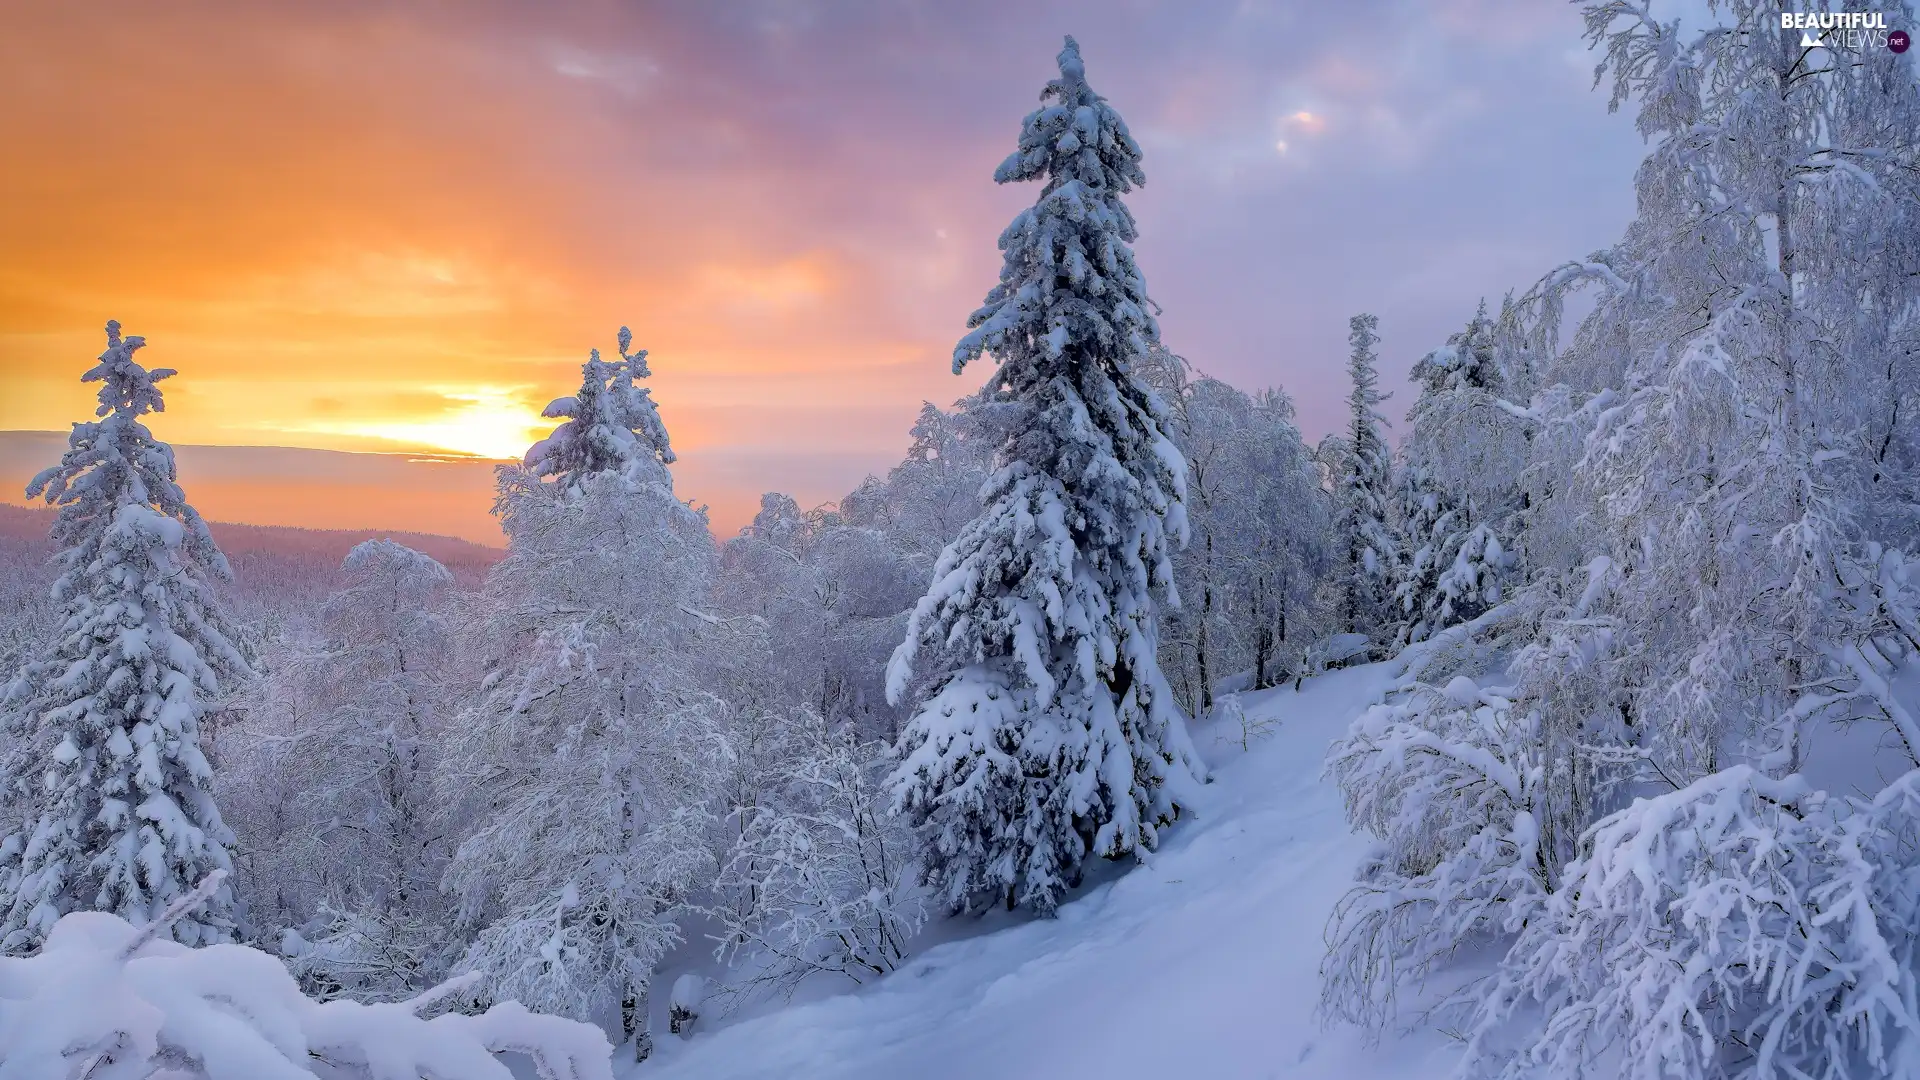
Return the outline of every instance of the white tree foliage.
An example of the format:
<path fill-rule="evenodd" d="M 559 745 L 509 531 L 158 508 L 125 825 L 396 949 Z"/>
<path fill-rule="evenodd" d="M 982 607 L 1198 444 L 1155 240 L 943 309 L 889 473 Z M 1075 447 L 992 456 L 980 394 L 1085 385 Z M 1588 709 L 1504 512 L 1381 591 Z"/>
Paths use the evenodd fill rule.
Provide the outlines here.
<path fill-rule="evenodd" d="M 1517 794 L 1487 816 L 1493 833 L 1536 844 L 1528 887 L 1495 887 L 1472 876 L 1492 847 L 1427 827 L 1441 812 L 1369 822 L 1390 852 L 1429 852 L 1361 888 L 1394 895 L 1445 870 L 1455 882 L 1404 928 L 1414 956 L 1439 957 L 1487 924 L 1517 935 L 1468 1029 L 1471 1075 L 1850 1079 L 1920 1073 L 1914 965 L 1913 794 L 1920 744 L 1913 692 L 1920 611 L 1908 555 L 1917 534 L 1901 463 L 1915 451 L 1913 359 L 1920 300 L 1920 94 L 1907 57 L 1835 37 L 1810 48 L 1758 0 L 1721 4 L 1722 22 L 1689 36 L 1635 2 L 1587 3 L 1588 39 L 1603 49 L 1615 105 L 1634 98 L 1652 149 L 1638 176 L 1640 216 L 1617 247 L 1552 273 L 1514 307 L 1503 331 L 1542 378 L 1530 403 L 1497 406 L 1528 424 L 1527 583 L 1505 604 L 1418 647 L 1434 670 L 1494 665 L 1508 717 L 1498 747 L 1462 732 L 1464 709 L 1414 682 L 1402 724 L 1436 752 L 1414 754 L 1358 725 L 1333 759 L 1355 806 L 1379 805 L 1393 788 L 1463 797 L 1481 781 L 1444 779 L 1439 761 L 1485 754 L 1526 765 Z M 1354 1014 L 1389 990 L 1348 937 L 1328 956 L 1329 993 Z M 1584 283 L 1598 303 L 1565 350 L 1554 342 L 1564 295 Z M 1483 921 L 1464 925 L 1451 908 L 1472 886 L 1493 899 Z"/>
<path fill-rule="evenodd" d="M 787 752 L 765 780 L 762 805 L 742 809 L 744 825 L 718 879 L 721 894 L 750 897 L 748 904 L 715 908 L 719 959 L 748 961 L 752 982 L 786 992 L 815 974 L 836 975 L 864 984 L 896 969 L 924 918 L 924 897 L 916 882 L 915 839 L 904 821 L 889 813 L 890 794 L 884 782 L 892 763 L 885 744 L 858 742 L 845 727 L 836 728 L 817 714 L 803 712 L 788 721 L 794 729 Z"/>
<path fill-rule="evenodd" d="M 1412 373 L 1422 392 L 1409 414 L 1410 427 L 1397 486 L 1400 492 L 1399 537 L 1394 594 L 1403 643 L 1421 640 L 1448 626 L 1471 619 L 1499 603 L 1517 568 L 1514 534 L 1521 506 L 1518 483 L 1528 449 L 1526 424 L 1498 406 L 1510 391 L 1499 334 L 1483 303 L 1466 328 L 1417 362 Z"/>
<path fill-rule="evenodd" d="M 250 664 L 209 583 L 230 573 L 209 532 L 178 486 L 172 449 L 152 435 L 140 418 L 165 408 L 157 383 L 175 372 L 145 369 L 133 357 L 146 342 L 107 323 L 108 347 L 82 381 L 100 383 L 96 421 L 75 424 L 61 463 L 35 476 L 26 493 L 59 507 L 53 534 L 61 572 L 51 595 L 62 623 L 46 654 L 28 665 L 8 692 L 11 727 L 5 786 L 22 807 L 21 820 L 0 843 L 0 950 L 16 953 L 31 949 L 70 911 L 102 911 L 145 924 L 213 871 L 229 869 L 231 836 L 210 794 L 211 769 L 200 745 L 200 722 L 224 680 L 247 675 Z M 233 930 L 232 895 L 225 887 L 170 927 L 187 944 L 227 940 Z"/>
<path fill-rule="evenodd" d="M 237 789 L 230 809 L 245 848 L 239 876 L 255 922 L 266 919 L 287 931 L 296 973 L 320 995 L 393 1000 L 420 991 L 440 976 L 450 960 L 447 914 L 438 883 L 446 865 L 448 816 L 433 783 L 449 733 L 448 680 L 454 669 L 454 641 L 444 610 L 453 576 L 433 558 L 391 540 L 369 540 L 354 547 L 342 562 L 341 586 L 318 611 L 318 638 L 309 649 L 287 650 L 262 681 L 262 693 L 223 768 L 223 789 Z"/>
<path fill-rule="evenodd" d="M 1220 682 L 1230 680 L 1244 688 L 1267 688 L 1295 674 L 1301 654 L 1332 632 L 1333 606 L 1328 582 L 1333 568 L 1332 500 L 1322 486 L 1318 466 L 1295 425 L 1293 402 L 1277 389 L 1251 396 L 1215 378 L 1186 379 L 1183 365 L 1171 365 L 1167 385 L 1155 387 L 1170 401 L 1172 436 L 1188 464 L 1187 503 L 1192 535 L 1187 547 L 1173 558 L 1182 607 L 1164 613 L 1161 662 L 1189 708 L 1197 714 L 1212 709 Z"/>
<path fill-rule="evenodd" d="M 553 480 L 526 468 L 503 467 L 497 508 L 509 538 L 509 554 L 493 571 L 478 602 L 485 679 L 481 703 L 464 718 L 451 745 L 445 779 L 450 799 L 465 799 L 476 817 L 445 875 L 466 923 L 479 931 L 458 969 L 481 973 L 484 994 L 582 1020 L 618 1021 L 644 1057 L 646 996 L 655 961 L 680 939 L 674 915 L 710 867 L 708 803 L 724 762 L 720 705 L 689 670 L 715 554 L 704 516 L 677 500 L 663 460 L 664 432 L 652 432 L 643 413 L 621 414 L 639 424 L 626 435 L 591 442 L 619 450 L 583 466 L 566 453 L 529 455 Z M 606 400 L 632 369 L 612 371 L 595 359 L 586 364 L 587 390 L 573 400 Z"/>
<path fill-rule="evenodd" d="M 523 462 L 535 475 L 551 479 L 564 488 L 576 489 L 589 478 L 605 472 L 625 470 L 654 461 L 667 466 L 677 460 L 649 389 L 637 384 L 650 376 L 646 350 L 632 352 L 632 331 L 623 325 L 616 334 L 620 360 L 604 361 L 597 349 L 591 350 L 589 359 L 583 366 L 582 386 L 574 395 L 554 399 L 541 415 L 564 421 L 546 438 L 533 444 Z"/>
<path fill-rule="evenodd" d="M 1154 594 L 1174 600 L 1170 551 L 1186 539 L 1184 461 L 1163 431 L 1164 405 L 1132 370 L 1159 335 L 1130 246 L 1137 229 L 1120 197 L 1144 181 L 1139 148 L 1116 112 L 1088 86 L 1077 44 L 1069 37 L 1039 109 L 1026 117 L 1017 150 L 995 172 L 997 182 L 1044 180 L 1041 196 L 1002 233 L 1003 273 L 954 352 L 955 373 L 986 352 L 1000 363 L 986 396 L 1019 407 L 983 494 L 988 504 L 943 554 L 888 668 L 888 698 L 904 700 L 917 669 L 941 672 L 900 739 L 902 761 L 895 775 L 896 806 L 927 831 L 927 880 L 956 908 L 989 896 L 1051 912 L 1089 854 L 1111 857 L 1154 847 L 1202 771 L 1160 665 Z"/>

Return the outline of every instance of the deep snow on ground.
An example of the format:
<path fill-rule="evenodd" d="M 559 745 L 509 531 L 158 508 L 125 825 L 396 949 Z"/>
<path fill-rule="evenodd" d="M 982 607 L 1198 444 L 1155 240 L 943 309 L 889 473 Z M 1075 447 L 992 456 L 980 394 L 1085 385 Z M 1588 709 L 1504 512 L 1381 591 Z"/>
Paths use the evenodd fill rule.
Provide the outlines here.
<path fill-rule="evenodd" d="M 1364 846 L 1345 826 L 1336 791 L 1318 778 L 1326 746 L 1385 686 L 1389 665 L 1376 665 L 1310 678 L 1297 695 L 1290 687 L 1245 696 L 1249 716 L 1278 719 L 1277 727 L 1243 756 L 1236 731 L 1196 730 L 1195 739 L 1215 771 L 1198 814 L 1174 827 L 1156 856 L 1060 907 L 1058 919 L 1029 921 L 931 947 L 877 985 L 756 1016 L 681 1040 L 663 1033 L 655 1059 L 631 1071 L 631 1080 L 731 1080 L 735 1078 L 838 1078 L 932 1080 L 991 1078 L 1318 1078 L 1396 1080 L 1444 1075 L 1452 1063 L 1452 1049 L 1437 1035 L 1371 1044 L 1353 1028 L 1323 1029 L 1315 1016 L 1323 927 Z M 943 938 L 964 927 L 965 919 L 933 927 Z"/>

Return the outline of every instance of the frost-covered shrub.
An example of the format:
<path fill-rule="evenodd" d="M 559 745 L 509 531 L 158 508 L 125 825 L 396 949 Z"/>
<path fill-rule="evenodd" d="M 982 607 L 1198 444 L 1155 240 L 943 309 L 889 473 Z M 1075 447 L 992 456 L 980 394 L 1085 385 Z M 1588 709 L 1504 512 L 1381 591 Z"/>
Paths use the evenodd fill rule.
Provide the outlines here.
<path fill-rule="evenodd" d="M 0 959 L 0 1080 L 350 1080 L 510 1080 L 515 1075 L 499 1054 L 525 1055 L 540 1080 L 611 1080 L 610 1047 L 599 1029 L 503 1002 L 478 1015 L 429 1015 L 464 988 L 458 980 L 403 1002 L 369 1005 L 343 1000 L 322 1003 L 307 999 L 278 959 L 243 945 L 219 944 L 191 948 L 168 940 L 171 925 L 212 893 L 222 875 L 217 873 L 143 928 L 110 914 L 80 911 L 56 922 L 36 955 Z"/>
<path fill-rule="evenodd" d="M 815 714 L 801 714 L 791 722 L 797 730 L 785 756 L 766 779 L 762 806 L 735 808 L 741 831 L 718 880 L 718 892 L 739 902 L 710 910 L 721 929 L 717 953 L 721 959 L 742 958 L 750 964 L 750 982 L 785 992 L 813 974 L 833 974 L 864 983 L 895 970 L 924 917 L 924 894 L 917 884 L 916 840 L 906 822 L 889 813 L 890 795 L 884 781 L 891 762 L 884 744 L 857 742 L 845 728 L 834 728 Z"/>
<path fill-rule="evenodd" d="M 1462 674 L 1441 690 L 1418 684 L 1363 714 L 1330 753 L 1326 770 L 1343 792 L 1350 821 L 1380 841 L 1358 872 L 1356 885 L 1338 903 L 1328 929 L 1329 953 L 1323 964 L 1323 1006 L 1332 1016 L 1376 1026 L 1385 1018 L 1397 986 L 1422 980 L 1464 944 L 1517 930 L 1542 900 L 1546 889 L 1535 812 L 1543 772 L 1524 715 L 1516 716 L 1506 687 L 1481 687 Z"/>
<path fill-rule="evenodd" d="M 1911 1034 L 1916 1030 L 1916 879 L 1908 866 L 1920 802 L 1920 771 L 1909 773 L 1868 804 L 1830 797 L 1797 777 L 1776 781 L 1743 764 L 1717 772 L 1682 790 L 1636 802 L 1596 824 L 1589 839 L 1592 854 L 1567 866 L 1564 884 L 1519 937 L 1480 1021 L 1469 1065 L 1503 1077 L 1574 1076 L 1599 1067 L 1629 1077 L 1747 1077 L 1840 1078 L 1912 1074 L 1920 1059 Z M 1508 1020 L 1524 1010 L 1542 1018 L 1530 1042 L 1502 1047 Z"/>

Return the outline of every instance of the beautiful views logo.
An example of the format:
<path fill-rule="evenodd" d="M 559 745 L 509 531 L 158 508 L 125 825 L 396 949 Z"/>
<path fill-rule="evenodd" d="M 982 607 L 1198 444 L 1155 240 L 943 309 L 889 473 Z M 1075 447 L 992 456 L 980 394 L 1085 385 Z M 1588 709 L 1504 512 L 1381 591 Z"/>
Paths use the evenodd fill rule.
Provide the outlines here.
<path fill-rule="evenodd" d="M 1876 47 L 1886 47 L 1897 53 L 1905 52 L 1911 42 L 1906 30 L 1889 30 L 1884 13 L 1870 12 L 1792 12 L 1781 14 L 1781 30 L 1801 30 L 1801 45 L 1808 47 L 1824 47 L 1854 50 Z"/>

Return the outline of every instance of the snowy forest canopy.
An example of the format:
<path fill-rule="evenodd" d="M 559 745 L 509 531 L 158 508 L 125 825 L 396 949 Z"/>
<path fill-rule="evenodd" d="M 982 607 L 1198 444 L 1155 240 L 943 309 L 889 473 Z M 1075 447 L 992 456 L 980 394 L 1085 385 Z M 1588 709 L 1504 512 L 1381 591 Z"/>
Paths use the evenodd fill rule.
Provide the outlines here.
<path fill-rule="evenodd" d="M 50 577 L 20 548 L 0 606 L 7 734 L 0 775 L 0 1016 L 82 990 L 45 959 L 96 950 L 98 968 L 200 964 L 206 946 L 242 943 L 257 991 L 372 1077 L 378 1056 L 318 1018 L 375 1016 L 436 1028 L 478 1055 L 536 1046 L 556 1077 L 595 1076 L 590 1028 L 644 1059 L 659 1031 L 818 979 L 871 983 L 897 969 L 929 921 L 1001 907 L 1052 915 L 1099 860 L 1148 859 L 1208 782 L 1188 722 L 1235 713 L 1240 695 L 1355 663 L 1391 662 L 1397 683 L 1331 750 L 1326 773 L 1375 847 L 1329 923 L 1323 1015 L 1375 1028 L 1406 1021 L 1404 998 L 1463 1035 L 1466 1076 L 1920 1077 L 1920 570 L 1920 95 L 1909 60 L 1885 48 L 1804 47 L 1756 0 L 1726 3 L 1723 25 L 1689 33 L 1624 0 L 1583 5 L 1600 81 L 1649 141 L 1624 237 L 1472 312 L 1410 365 L 1418 390 L 1395 442 L 1383 417 L 1381 321 L 1353 315 L 1342 430 L 1309 446 L 1282 389 L 1249 393 L 1199 373 L 1161 339 L 1125 197 L 1145 181 L 1140 148 L 1069 40 L 995 181 L 1032 184 L 1035 199 L 1000 235 L 1003 269 L 952 355 L 980 389 L 915 417 L 906 458 L 826 507 L 771 492 L 750 525 L 722 543 L 673 487 L 675 452 L 630 330 L 545 412 L 558 426 L 497 478 L 506 556 L 480 576 L 383 538 L 355 546 L 321 588 L 236 579 L 150 424 L 172 371 L 146 369 L 116 322 L 88 380 L 100 406 L 27 493 L 54 506 Z M 101 1030 L 31 1049 L 47 1062 L 198 1061 L 185 1076 L 227 1076 L 178 1035 L 105 1019 Z M 654 993 L 663 960 L 702 950 L 715 973 Z"/>

